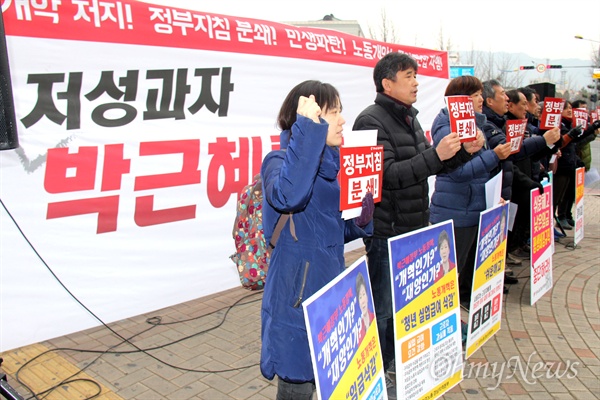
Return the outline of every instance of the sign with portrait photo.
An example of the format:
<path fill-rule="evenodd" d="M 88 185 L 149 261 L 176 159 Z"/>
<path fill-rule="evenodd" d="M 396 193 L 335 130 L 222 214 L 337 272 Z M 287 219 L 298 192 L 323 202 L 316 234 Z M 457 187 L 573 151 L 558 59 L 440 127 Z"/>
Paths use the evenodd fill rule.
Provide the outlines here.
<path fill-rule="evenodd" d="M 307 330 L 317 390 L 318 399 L 387 399 L 382 357 L 370 283 L 366 261 L 366 256 L 362 256 L 341 274 L 302 303 Z"/>
<path fill-rule="evenodd" d="M 463 367 L 461 323 L 459 306 L 458 279 L 454 241 L 453 221 L 448 221 L 388 239 L 393 302 L 396 373 L 396 381 L 405 383 L 396 385 L 398 398 L 407 399 L 437 398 L 461 381 Z"/>

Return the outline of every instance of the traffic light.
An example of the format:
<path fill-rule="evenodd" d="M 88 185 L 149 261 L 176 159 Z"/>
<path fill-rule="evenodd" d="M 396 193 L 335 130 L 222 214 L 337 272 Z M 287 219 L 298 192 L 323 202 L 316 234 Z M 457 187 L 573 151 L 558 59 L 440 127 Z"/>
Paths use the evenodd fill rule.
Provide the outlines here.
<path fill-rule="evenodd" d="M 546 65 L 546 69 L 562 69 L 562 65 Z"/>
<path fill-rule="evenodd" d="M 535 66 L 520 66 L 520 70 L 526 70 L 535 69 Z"/>
<path fill-rule="evenodd" d="M 593 102 L 595 102 L 599 99 L 598 98 L 597 94 L 592 94 L 590 97 L 590 101 Z"/>

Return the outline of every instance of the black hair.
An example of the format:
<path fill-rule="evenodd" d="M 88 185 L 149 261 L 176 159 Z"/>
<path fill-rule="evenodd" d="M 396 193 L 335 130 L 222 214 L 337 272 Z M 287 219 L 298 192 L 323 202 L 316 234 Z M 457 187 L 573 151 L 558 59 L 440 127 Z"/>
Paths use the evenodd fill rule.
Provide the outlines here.
<path fill-rule="evenodd" d="M 362 273 L 360 271 L 357 275 L 356 282 L 356 293 L 357 297 L 359 293 L 359 289 L 362 285 L 365 288 L 365 292 L 367 288 L 365 279 Z"/>
<path fill-rule="evenodd" d="M 523 93 L 527 100 L 529 102 L 536 98 L 537 92 L 536 90 L 530 87 L 527 86 L 516 89 L 520 92 Z"/>
<path fill-rule="evenodd" d="M 506 94 L 508 98 L 509 103 L 517 104 L 518 103 L 521 101 L 519 94 L 523 92 L 521 92 L 517 89 L 514 89 L 507 91 Z"/>
<path fill-rule="evenodd" d="M 288 94 L 282 104 L 277 119 L 277 125 L 282 130 L 290 130 L 297 118 L 298 101 L 300 96 L 308 97 L 314 94 L 316 103 L 320 106 L 323 113 L 329 108 L 335 107 L 339 104 L 340 110 L 342 106 L 338 90 L 329 83 L 325 83 L 315 80 L 307 80 L 295 86 Z"/>
<path fill-rule="evenodd" d="M 418 70 L 418 64 L 415 59 L 408 55 L 408 54 L 396 52 L 391 52 L 378 61 L 373 72 L 373 77 L 377 92 L 380 93 L 384 92 L 382 81 L 384 79 L 388 79 L 395 82 L 397 72 L 407 70 L 411 68 L 415 70 L 415 74 Z"/>
<path fill-rule="evenodd" d="M 442 230 L 439 235 L 438 240 L 438 249 L 443 241 L 446 241 L 450 246 L 449 236 L 446 230 Z"/>

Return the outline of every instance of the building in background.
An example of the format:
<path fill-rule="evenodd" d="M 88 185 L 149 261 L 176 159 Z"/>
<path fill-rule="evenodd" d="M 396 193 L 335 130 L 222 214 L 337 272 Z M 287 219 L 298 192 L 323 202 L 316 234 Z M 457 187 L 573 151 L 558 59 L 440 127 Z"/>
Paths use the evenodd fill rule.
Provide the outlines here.
<path fill-rule="evenodd" d="M 322 19 L 313 21 L 284 21 L 283 23 L 295 26 L 302 27 L 324 28 L 334 30 L 353 35 L 361 37 L 365 37 L 365 36 L 357 20 L 341 20 L 337 18 L 332 14 L 327 14 Z"/>

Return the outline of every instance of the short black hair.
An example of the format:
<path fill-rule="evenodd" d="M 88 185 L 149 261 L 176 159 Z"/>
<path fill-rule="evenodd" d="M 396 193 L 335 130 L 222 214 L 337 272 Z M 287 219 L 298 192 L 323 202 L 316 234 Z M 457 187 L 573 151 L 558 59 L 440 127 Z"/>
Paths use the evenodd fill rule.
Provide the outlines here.
<path fill-rule="evenodd" d="M 518 95 L 523 92 L 521 92 L 517 89 L 512 89 L 508 91 L 506 91 L 506 96 L 508 97 L 508 101 L 511 103 L 516 104 L 520 102 L 521 100 L 520 96 Z"/>
<path fill-rule="evenodd" d="M 438 240 L 438 248 L 442 242 L 445 241 L 449 244 L 448 245 L 450 244 L 449 237 L 449 236 L 446 230 L 442 230 L 439 235 Z"/>
<path fill-rule="evenodd" d="M 523 93 L 527 100 L 529 102 L 535 98 L 537 94 L 537 91 L 530 87 L 526 86 L 516 89 L 520 92 Z"/>
<path fill-rule="evenodd" d="M 278 115 L 277 120 L 278 127 L 282 130 L 290 130 L 297 118 L 298 101 L 300 96 L 308 97 L 311 95 L 315 95 L 315 100 L 324 112 L 329 108 L 335 107 L 339 104 L 341 110 L 342 106 L 338 90 L 329 83 L 323 83 L 317 80 L 307 80 L 296 85 L 288 94 L 283 102 Z"/>
<path fill-rule="evenodd" d="M 377 92 L 380 93 L 384 92 L 382 81 L 384 79 L 396 80 L 396 75 L 398 71 L 404 71 L 411 68 L 418 72 L 418 64 L 415 59 L 408 55 L 408 54 L 396 52 L 391 52 L 378 61 L 373 72 L 373 77 Z"/>
<path fill-rule="evenodd" d="M 356 294 L 358 297 L 360 286 L 364 287 L 366 292 L 367 287 L 366 285 L 366 281 L 362 273 L 360 272 L 358 272 L 356 280 Z"/>

